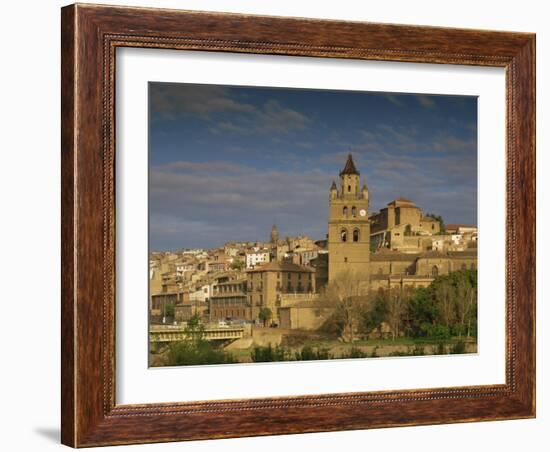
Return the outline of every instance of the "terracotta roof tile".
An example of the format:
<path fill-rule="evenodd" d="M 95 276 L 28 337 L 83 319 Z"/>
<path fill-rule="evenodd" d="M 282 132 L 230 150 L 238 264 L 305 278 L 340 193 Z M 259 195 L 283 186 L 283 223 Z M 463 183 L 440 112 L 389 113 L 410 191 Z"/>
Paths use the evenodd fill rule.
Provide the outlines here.
<path fill-rule="evenodd" d="M 249 272 L 277 271 L 286 272 L 308 272 L 312 273 L 316 271 L 313 268 L 288 262 L 282 261 L 274 261 L 267 263 L 248 271 Z"/>

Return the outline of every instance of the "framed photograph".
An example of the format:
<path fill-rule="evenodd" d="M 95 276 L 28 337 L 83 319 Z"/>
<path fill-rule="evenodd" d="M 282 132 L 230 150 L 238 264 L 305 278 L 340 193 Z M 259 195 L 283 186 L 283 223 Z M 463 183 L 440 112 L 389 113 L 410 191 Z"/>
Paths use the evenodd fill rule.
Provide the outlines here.
<path fill-rule="evenodd" d="M 62 8 L 62 443 L 77 447 L 524 418 L 535 417 L 535 38 L 533 34 L 76 4 Z"/>

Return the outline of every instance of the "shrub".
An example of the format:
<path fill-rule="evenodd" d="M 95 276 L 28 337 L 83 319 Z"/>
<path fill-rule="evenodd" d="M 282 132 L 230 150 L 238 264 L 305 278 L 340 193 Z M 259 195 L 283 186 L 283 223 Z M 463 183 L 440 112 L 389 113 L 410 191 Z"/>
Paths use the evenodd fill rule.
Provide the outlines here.
<path fill-rule="evenodd" d="M 237 362 L 231 354 L 222 350 L 216 349 L 209 343 L 205 341 L 182 341 L 171 346 L 168 352 L 167 361 L 167 365 L 175 366 L 184 365 L 224 364 L 228 364 Z"/>
<path fill-rule="evenodd" d="M 421 327 L 424 336 L 425 336 L 437 339 L 448 339 L 451 335 L 450 329 L 446 326 L 441 324 L 423 324 Z"/>
<path fill-rule="evenodd" d="M 463 341 L 459 341 L 453 345 L 451 349 L 451 354 L 462 354 L 466 353 L 466 343 Z"/>
<path fill-rule="evenodd" d="M 368 357 L 368 354 L 359 348 L 354 346 L 355 347 L 350 347 L 352 348 L 345 352 L 341 353 L 341 358 L 346 358 L 344 359 L 351 358 L 364 358 Z"/>
<path fill-rule="evenodd" d="M 293 360 L 289 349 L 285 347 L 277 345 L 274 347 L 270 344 L 267 346 L 254 346 L 254 347 L 251 353 L 251 358 L 253 362 L 269 362 L 284 361 L 288 361 Z"/>
<path fill-rule="evenodd" d="M 388 354 L 390 355 L 387 356 L 394 357 L 409 356 L 409 353 L 407 352 L 398 351 L 394 351 Z"/>
<path fill-rule="evenodd" d="M 328 348 L 314 348 L 306 344 L 299 352 L 295 352 L 295 358 L 297 361 L 318 360 L 322 360 L 331 359 L 332 357 L 330 353 Z"/>
<path fill-rule="evenodd" d="M 411 356 L 421 356 L 425 355 L 425 352 L 424 347 L 417 344 L 415 346 L 410 353 Z"/>

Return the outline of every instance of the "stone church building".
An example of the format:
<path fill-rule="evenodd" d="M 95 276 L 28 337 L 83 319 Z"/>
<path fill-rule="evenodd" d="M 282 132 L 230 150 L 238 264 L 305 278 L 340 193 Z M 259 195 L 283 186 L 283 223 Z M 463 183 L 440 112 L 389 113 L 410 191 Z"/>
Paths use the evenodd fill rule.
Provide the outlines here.
<path fill-rule="evenodd" d="M 457 270 L 477 268 L 477 248 L 460 251 L 435 251 L 425 244 L 427 239 L 441 233 L 439 222 L 430 217 L 424 216 L 419 208 L 411 200 L 399 198 L 391 202 L 377 214 L 369 215 L 369 193 L 365 182 L 360 188 L 360 175 L 350 153 L 343 169 L 339 175 L 339 187 L 334 181 L 330 189 L 328 229 L 328 276 L 325 283 L 329 283 L 343 273 L 352 272 L 361 279 L 369 282 L 367 289 L 373 289 L 409 286 L 413 287 L 428 286 L 435 277 Z M 323 262 L 314 262 L 319 269 L 323 268 Z M 323 281 L 318 280 L 318 287 L 323 287 Z M 391 240 L 398 243 L 391 247 Z M 415 242 L 421 245 L 413 246 Z"/>

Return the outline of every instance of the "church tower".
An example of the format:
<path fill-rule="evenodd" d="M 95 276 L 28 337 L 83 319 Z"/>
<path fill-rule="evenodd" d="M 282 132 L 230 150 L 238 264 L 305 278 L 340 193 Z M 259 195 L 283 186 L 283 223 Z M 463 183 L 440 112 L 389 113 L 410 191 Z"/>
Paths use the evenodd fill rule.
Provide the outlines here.
<path fill-rule="evenodd" d="M 329 200 L 328 245 L 328 275 L 329 283 L 336 278 L 339 273 L 352 272 L 367 282 L 369 278 L 370 248 L 370 226 L 368 218 L 369 195 L 367 186 L 364 184 L 360 189 L 360 173 L 356 168 L 351 153 L 349 153 L 344 169 L 340 172 L 339 179 L 340 184 L 338 188 L 335 182 L 331 185 Z"/>
<path fill-rule="evenodd" d="M 277 228 L 275 224 L 274 223 L 271 230 L 270 239 L 270 243 L 276 245 L 278 241 L 279 237 Z"/>

